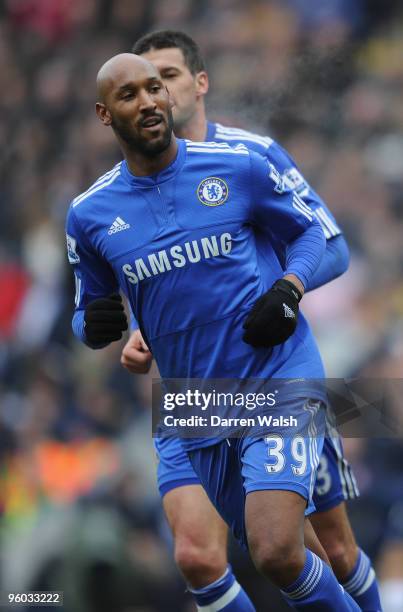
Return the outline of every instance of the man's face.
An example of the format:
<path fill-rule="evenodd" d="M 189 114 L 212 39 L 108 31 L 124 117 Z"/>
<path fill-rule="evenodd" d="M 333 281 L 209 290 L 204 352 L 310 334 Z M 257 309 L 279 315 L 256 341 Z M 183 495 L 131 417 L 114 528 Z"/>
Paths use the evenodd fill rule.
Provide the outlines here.
<path fill-rule="evenodd" d="M 187 66 L 182 51 L 174 47 L 173 48 L 157 49 L 151 49 L 141 56 L 150 61 L 159 71 L 164 84 L 167 88 L 174 104 L 173 110 L 174 128 L 177 131 L 187 124 L 194 115 L 196 111 L 196 104 L 201 91 L 199 75 L 193 75 Z"/>
<path fill-rule="evenodd" d="M 109 123 L 122 140 L 135 150 L 147 156 L 152 156 L 162 152 L 169 146 L 173 129 L 172 104 L 168 93 L 158 73 L 153 66 L 144 65 L 134 68 L 125 65 L 112 78 L 105 99 L 105 107 Z"/>

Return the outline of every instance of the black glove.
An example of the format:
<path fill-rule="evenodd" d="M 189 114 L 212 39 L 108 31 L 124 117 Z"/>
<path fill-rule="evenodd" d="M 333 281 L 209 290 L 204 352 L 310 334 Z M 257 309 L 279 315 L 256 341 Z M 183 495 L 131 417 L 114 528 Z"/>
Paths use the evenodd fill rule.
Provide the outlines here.
<path fill-rule="evenodd" d="M 114 341 L 121 339 L 123 331 L 128 330 L 128 324 L 121 297 L 119 294 L 113 294 L 106 298 L 100 298 L 93 301 L 88 304 L 85 309 L 84 320 L 85 324 L 84 326 L 86 338 L 89 344 L 95 348 L 100 347 Z"/>
<path fill-rule="evenodd" d="M 300 292 L 293 283 L 284 279 L 280 279 L 275 282 L 271 288 L 256 301 L 249 313 L 243 325 L 245 332 L 243 336 L 243 341 L 255 347 L 272 347 L 286 341 L 296 329 L 299 309 L 298 304 L 302 296 Z"/>

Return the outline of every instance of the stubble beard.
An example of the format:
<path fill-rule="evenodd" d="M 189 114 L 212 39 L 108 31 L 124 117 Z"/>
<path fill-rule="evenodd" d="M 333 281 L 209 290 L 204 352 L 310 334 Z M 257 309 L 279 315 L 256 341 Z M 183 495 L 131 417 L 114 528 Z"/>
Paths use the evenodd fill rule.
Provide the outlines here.
<path fill-rule="evenodd" d="M 131 133 L 128 133 L 126 126 L 120 124 L 114 120 L 112 126 L 115 132 L 129 147 L 134 152 L 139 153 L 147 157 L 153 157 L 162 153 L 169 147 L 171 141 L 173 130 L 173 117 L 171 109 L 168 109 L 167 114 L 168 124 L 166 129 L 160 138 L 154 142 L 148 142 L 145 140 L 135 136 Z"/>

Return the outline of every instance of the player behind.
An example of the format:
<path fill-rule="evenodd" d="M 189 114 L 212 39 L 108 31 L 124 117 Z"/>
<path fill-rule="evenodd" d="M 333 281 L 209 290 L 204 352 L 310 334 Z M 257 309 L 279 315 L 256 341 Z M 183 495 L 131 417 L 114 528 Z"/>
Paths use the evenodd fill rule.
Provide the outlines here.
<path fill-rule="evenodd" d="M 93 348 L 100 348 L 121 337 L 128 324 L 116 291 L 124 291 L 164 378 L 224 377 L 293 379 L 282 399 L 278 399 L 278 409 L 298 416 L 295 439 L 278 429 L 274 440 L 268 428 L 262 438 L 236 438 L 229 444 L 222 438 L 190 438 L 182 441 L 204 488 L 241 543 L 247 545 L 257 568 L 280 588 L 292 608 L 341 612 L 359 609 L 352 598 L 341 588 L 330 568 L 322 560 L 305 548 L 303 538 L 305 515 L 312 508 L 312 490 L 323 439 L 326 393 L 313 379 L 324 378 L 323 366 L 309 327 L 297 306 L 324 254 L 325 240 L 321 227 L 309 209 L 296 193 L 285 188 L 275 169 L 263 157 L 242 147 L 236 148 L 177 140 L 172 131 L 171 101 L 155 66 L 137 55 L 121 54 L 106 62 L 98 73 L 98 116 L 104 125 L 113 128 L 125 159 L 72 202 L 67 217 L 68 255 L 76 276 L 76 307 L 72 325 L 76 335 Z M 282 269 L 272 246 L 268 241 L 266 255 L 271 264 L 262 272 L 255 248 L 255 230 L 278 237 L 287 247 L 286 270 Z M 202 589 L 194 594 L 199 608 L 231 610 L 232 592 L 226 604 L 221 600 L 209 604 Z M 209 196 L 200 186 L 212 181 L 221 195 L 220 205 L 210 206 Z M 123 228 L 118 232 L 108 232 L 116 223 Z M 303 436 L 307 428 L 318 435 Z"/>
<path fill-rule="evenodd" d="M 235 128 L 226 127 L 207 121 L 204 98 L 208 91 L 208 76 L 200 50 L 195 42 L 183 32 L 166 30 L 151 33 L 138 40 L 132 50 L 149 60 L 158 68 L 174 102 L 173 113 L 175 134 L 180 137 L 196 141 L 228 142 L 231 146 L 241 143 L 263 155 L 276 166 L 288 184 L 294 187 L 315 212 L 327 238 L 325 254 L 307 289 L 313 289 L 331 281 L 346 270 L 348 262 L 348 250 L 340 228 L 325 204 L 304 179 L 291 156 L 275 140 Z M 178 438 L 156 439 L 156 448 L 159 456 L 158 473 L 159 488 L 165 511 L 175 539 L 175 559 L 187 581 L 193 587 L 206 587 L 225 572 L 227 567 L 226 528 L 222 520 L 213 510 Z M 345 500 L 354 499 L 358 494 L 351 469 L 344 457 L 341 441 L 337 437 L 326 439 L 318 471 L 314 499 L 317 511 L 309 517 L 325 549 L 337 578 L 365 612 L 381 609 L 376 577 L 369 559 L 356 543 L 347 514 Z M 122 353 L 122 364 L 133 373 L 146 373 L 151 366 L 152 356 L 138 329 L 133 332 Z M 258 235 L 258 246 L 261 257 L 264 261 L 267 238 Z"/>

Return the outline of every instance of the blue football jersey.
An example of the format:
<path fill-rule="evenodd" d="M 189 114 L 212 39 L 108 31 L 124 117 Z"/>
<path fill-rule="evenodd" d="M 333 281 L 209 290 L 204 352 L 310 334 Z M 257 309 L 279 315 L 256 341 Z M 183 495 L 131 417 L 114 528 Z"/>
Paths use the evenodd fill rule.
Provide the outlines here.
<path fill-rule="evenodd" d="M 343 234 L 334 217 L 324 202 L 308 183 L 301 173 L 294 160 L 284 148 L 272 138 L 259 135 L 242 129 L 223 126 L 218 123 L 207 122 L 206 142 L 226 143 L 233 147 L 241 144 L 267 158 L 267 160 L 275 166 L 280 175 L 285 186 L 296 191 L 301 198 L 308 204 L 321 226 L 327 240 Z M 260 232 L 259 228 L 255 228 L 256 248 L 260 267 L 270 266 L 270 256 L 267 246 L 267 232 Z M 279 235 L 272 235 L 270 241 L 281 264 L 284 269 L 286 257 L 287 246 Z M 138 329 L 138 323 L 131 311 L 131 330 Z M 325 273 L 326 283 L 333 279 L 334 270 L 330 269 Z M 340 273 L 337 269 L 336 276 Z"/>
<path fill-rule="evenodd" d="M 243 144 L 248 148 L 257 152 L 273 163 L 281 175 L 285 185 L 294 190 L 300 195 L 313 211 L 322 228 L 326 238 L 330 239 L 343 233 L 334 217 L 325 203 L 309 184 L 303 176 L 295 161 L 291 156 L 280 144 L 270 137 L 265 137 L 239 128 L 227 127 L 217 123 L 208 122 L 206 140 L 208 141 L 225 142 L 232 146 Z"/>
<path fill-rule="evenodd" d="M 277 171 L 266 159 L 242 146 L 233 148 L 224 143 L 200 143 L 178 140 L 178 153 L 174 161 L 157 175 L 142 177 L 133 176 L 124 160 L 93 184 L 88 190 L 73 200 L 66 219 L 68 258 L 74 269 L 76 280 L 75 333 L 85 339 L 82 323 L 85 306 L 94 299 L 108 295 L 121 289 L 127 298 L 163 378 L 323 378 L 324 374 L 321 360 L 309 326 L 301 314 L 294 334 L 284 343 L 271 349 L 254 348 L 242 341 L 243 321 L 252 305 L 284 272 L 270 240 L 273 235 L 289 245 L 311 228 L 317 228 L 315 254 L 317 266 L 325 248 L 325 238 L 316 218 L 295 191 L 285 188 Z M 265 267 L 260 266 L 256 245 L 256 230 L 267 236 Z M 295 273 L 304 281 L 304 264 L 289 263 L 286 272 Z M 212 443 L 208 440 L 200 440 L 198 446 Z"/>

